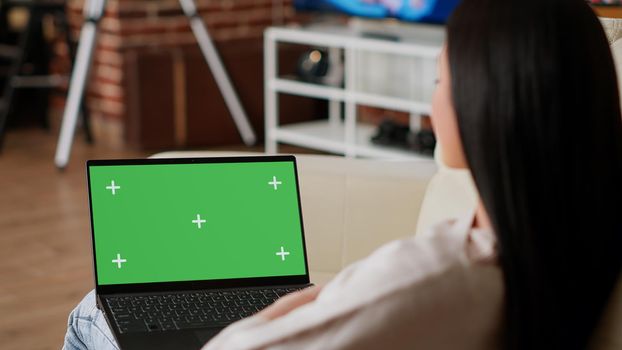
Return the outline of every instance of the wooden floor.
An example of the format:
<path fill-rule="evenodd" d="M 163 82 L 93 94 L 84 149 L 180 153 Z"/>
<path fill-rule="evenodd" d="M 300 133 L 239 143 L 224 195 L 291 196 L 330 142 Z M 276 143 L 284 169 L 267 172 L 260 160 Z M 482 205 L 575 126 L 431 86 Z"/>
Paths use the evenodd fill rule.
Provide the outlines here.
<path fill-rule="evenodd" d="M 82 139 L 77 139 L 69 166 L 63 173 L 54 168 L 53 161 L 56 135 L 39 129 L 9 131 L 0 160 L 0 349 L 61 349 L 67 317 L 70 311 L 86 292 L 93 288 L 92 265 L 90 254 L 89 222 L 84 161 L 91 158 L 139 157 L 146 155 L 139 152 L 117 151 L 87 146 Z"/>
<path fill-rule="evenodd" d="M 106 149 L 99 146 L 87 146 L 81 138 L 77 138 L 69 167 L 63 172 L 59 172 L 53 164 L 56 135 L 38 129 L 12 130 L 7 136 L 4 149 L 0 157 L 0 349 L 27 349 L 32 350 L 61 348 L 69 312 L 93 286 L 92 265 L 90 249 L 90 231 L 84 163 L 86 159 L 144 157 L 146 153 Z M 244 146 L 232 149 L 245 150 Z"/>

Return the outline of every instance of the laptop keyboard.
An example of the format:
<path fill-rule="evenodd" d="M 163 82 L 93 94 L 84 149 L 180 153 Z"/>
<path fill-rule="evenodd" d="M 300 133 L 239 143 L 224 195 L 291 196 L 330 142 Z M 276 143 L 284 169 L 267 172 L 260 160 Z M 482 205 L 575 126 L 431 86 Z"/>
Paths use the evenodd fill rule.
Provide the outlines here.
<path fill-rule="evenodd" d="M 113 318 L 121 333 L 162 331 L 211 327 L 221 327 L 252 315 L 271 304 L 280 297 L 305 287 L 292 288 L 248 289 L 199 291 L 183 293 L 161 294 L 145 296 L 130 296 L 106 297 L 106 301 L 112 313 Z"/>

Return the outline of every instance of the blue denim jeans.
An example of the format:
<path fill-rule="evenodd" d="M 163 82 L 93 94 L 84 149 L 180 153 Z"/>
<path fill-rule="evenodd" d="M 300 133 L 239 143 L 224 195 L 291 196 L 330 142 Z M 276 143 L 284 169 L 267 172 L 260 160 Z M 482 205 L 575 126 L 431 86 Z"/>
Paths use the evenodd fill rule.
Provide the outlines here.
<path fill-rule="evenodd" d="M 65 338 L 63 350 L 84 350 L 88 349 L 107 350 L 117 350 L 119 349 L 102 313 L 96 306 L 95 295 L 95 291 L 90 291 L 73 311 L 69 315 L 67 332 Z"/>

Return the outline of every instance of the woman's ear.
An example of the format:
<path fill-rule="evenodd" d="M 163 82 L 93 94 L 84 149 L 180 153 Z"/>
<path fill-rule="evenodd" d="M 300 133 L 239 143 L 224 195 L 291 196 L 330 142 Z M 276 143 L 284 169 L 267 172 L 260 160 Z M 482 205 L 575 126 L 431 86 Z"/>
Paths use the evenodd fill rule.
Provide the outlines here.
<path fill-rule="evenodd" d="M 468 168 L 459 131 L 457 116 L 453 105 L 451 93 L 451 77 L 450 73 L 446 45 L 440 54 L 438 64 L 438 76 L 436 88 L 432 100 L 432 120 L 433 126 L 441 153 L 442 161 L 447 167 L 454 168 Z"/>

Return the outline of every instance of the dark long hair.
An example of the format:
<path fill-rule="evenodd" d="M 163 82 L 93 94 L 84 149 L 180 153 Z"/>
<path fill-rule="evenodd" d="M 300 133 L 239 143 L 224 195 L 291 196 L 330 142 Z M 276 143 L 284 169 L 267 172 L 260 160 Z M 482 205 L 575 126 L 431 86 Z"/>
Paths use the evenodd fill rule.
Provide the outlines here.
<path fill-rule="evenodd" d="M 606 306 L 619 275 L 622 261 L 622 122 L 615 68 L 603 28 L 585 0 L 464 0 L 448 22 L 448 53 L 452 84 L 452 96 L 467 160 L 483 203 L 491 219 L 499 244 L 499 262 L 504 274 L 505 294 L 504 349 L 582 349 L 586 348 Z"/>

